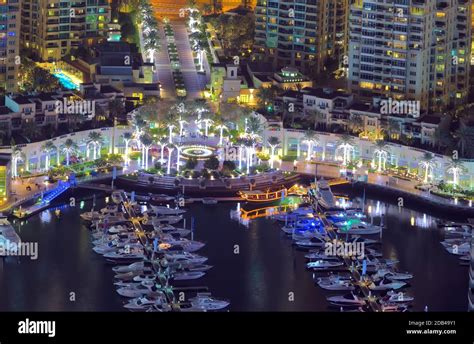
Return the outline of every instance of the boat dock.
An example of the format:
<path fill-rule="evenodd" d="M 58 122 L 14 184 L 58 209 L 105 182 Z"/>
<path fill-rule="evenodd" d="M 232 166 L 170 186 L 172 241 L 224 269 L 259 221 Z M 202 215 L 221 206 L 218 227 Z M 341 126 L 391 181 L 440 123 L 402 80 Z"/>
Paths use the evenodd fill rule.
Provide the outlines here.
<path fill-rule="evenodd" d="M 372 282 L 369 276 L 366 276 L 363 281 L 359 272 L 353 265 L 351 260 L 347 257 L 343 257 L 344 264 L 351 274 L 352 279 L 353 278 L 355 286 L 359 287 L 365 298 L 365 301 L 372 311 L 377 312 L 381 312 L 382 308 L 375 300 L 367 286 L 369 284 Z M 338 238 L 337 239 L 341 240 L 337 235 L 333 227 L 329 222 L 324 214 L 318 214 L 321 220 L 328 235 L 328 241 Z"/>

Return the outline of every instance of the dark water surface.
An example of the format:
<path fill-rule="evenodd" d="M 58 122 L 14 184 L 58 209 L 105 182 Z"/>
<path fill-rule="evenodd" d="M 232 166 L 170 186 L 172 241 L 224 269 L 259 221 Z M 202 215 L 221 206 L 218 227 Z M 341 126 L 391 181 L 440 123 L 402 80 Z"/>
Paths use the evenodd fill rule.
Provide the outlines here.
<path fill-rule="evenodd" d="M 278 222 L 263 218 L 254 221 L 246 228 L 230 218 L 230 210 L 236 207 L 235 203 L 223 203 L 215 206 L 196 204 L 190 206 L 186 215 L 188 227 L 192 216 L 195 222 L 194 238 L 208 243 L 199 253 L 209 257 L 209 264 L 214 266 L 203 279 L 191 282 L 180 282 L 180 286 L 193 285 L 208 286 L 213 295 L 231 300 L 231 311 L 329 311 L 325 298 L 331 294 L 315 286 L 310 272 L 305 269 L 304 252 L 295 249 L 281 231 Z M 40 255 L 37 260 L 9 258 L 0 264 L 0 311 L 122 311 L 123 299 L 118 296 L 113 286 L 113 273 L 103 258 L 92 251 L 89 232 L 79 218 L 81 209 L 65 207 L 61 209 L 61 219 L 57 218 L 52 209 L 31 218 L 21 226 L 18 220 L 15 224 L 23 241 L 38 242 Z M 458 264 L 458 260 L 441 247 L 442 233 L 437 227 L 432 216 L 405 209 L 400 212 L 397 207 L 374 201 L 367 201 L 373 213 L 386 213 L 385 222 L 389 227 L 383 231 L 383 257 L 399 259 L 399 270 L 412 272 L 415 276 L 408 291 L 415 296 L 414 310 L 423 310 L 427 304 L 430 311 L 465 311 L 467 307 L 468 269 Z M 91 204 L 86 201 L 83 211 L 90 210 Z"/>

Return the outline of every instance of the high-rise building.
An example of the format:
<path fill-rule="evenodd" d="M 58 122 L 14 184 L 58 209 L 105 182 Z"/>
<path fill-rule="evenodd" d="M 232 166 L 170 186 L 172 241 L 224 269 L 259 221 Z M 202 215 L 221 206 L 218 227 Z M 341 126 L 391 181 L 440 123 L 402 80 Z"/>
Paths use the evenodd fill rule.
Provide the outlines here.
<path fill-rule="evenodd" d="M 341 66 L 344 60 L 347 44 L 347 19 L 349 4 L 349 0 L 258 0 L 255 9 L 256 17 L 254 55 L 257 59 L 273 63 L 275 67 L 294 66 L 308 74 L 317 74 L 324 71 L 331 61 Z"/>
<path fill-rule="evenodd" d="M 356 0 L 351 4 L 349 22 L 349 68 L 348 83 L 352 92 L 364 97 L 379 95 L 386 98 L 420 101 L 422 109 L 440 110 L 454 106 L 465 101 L 468 92 L 470 51 L 471 47 L 471 0 Z"/>
<path fill-rule="evenodd" d="M 17 81 L 18 67 L 21 61 L 20 59 L 19 46 L 20 20 L 20 5 L 19 0 L 0 0 L 0 17 L 1 21 L 0 26 L 0 91 L 14 92 L 17 88 Z"/>
<path fill-rule="evenodd" d="M 91 45 L 106 40 L 107 36 L 107 26 L 111 18 L 111 8 L 108 0 L 74 0 L 70 1 L 52 0 L 24 0 L 22 4 L 22 18 L 21 41 L 23 46 L 32 49 L 42 61 L 57 61 L 69 53 L 71 49 L 86 45 Z"/>

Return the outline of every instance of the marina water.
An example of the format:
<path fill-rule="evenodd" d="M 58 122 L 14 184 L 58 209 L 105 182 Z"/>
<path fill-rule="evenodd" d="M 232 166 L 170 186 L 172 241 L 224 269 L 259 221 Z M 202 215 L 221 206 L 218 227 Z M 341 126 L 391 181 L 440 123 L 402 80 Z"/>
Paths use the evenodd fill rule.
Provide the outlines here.
<path fill-rule="evenodd" d="M 210 258 L 208 263 L 214 266 L 203 278 L 195 281 L 175 283 L 176 286 L 196 285 L 209 287 L 213 294 L 231 301 L 230 311 L 339 311 L 328 307 L 326 297 L 331 294 L 314 285 L 311 272 L 305 269 L 304 252 L 296 249 L 280 230 L 280 225 L 271 219 L 261 218 L 252 221 L 248 228 L 230 219 L 230 211 L 236 208 L 236 203 L 220 203 L 216 205 L 190 204 L 186 215 L 188 228 L 193 216 L 195 225 L 194 239 L 203 241 L 207 244 L 199 253 Z M 111 266 L 104 263 L 104 259 L 92 251 L 89 232 L 78 215 L 91 209 L 91 202 L 86 202 L 76 207 L 62 206 L 59 219 L 53 208 L 23 221 L 15 220 L 14 225 L 23 241 L 38 242 L 38 260 L 9 257 L 0 263 L 0 311 L 124 311 L 123 300 L 115 291 Z M 411 286 L 407 291 L 415 297 L 413 310 L 421 311 L 427 306 L 430 311 L 467 311 L 468 268 L 460 265 L 458 259 L 445 251 L 439 242 L 443 239 L 443 231 L 437 228 L 434 217 L 429 215 L 368 199 L 366 204 L 374 215 L 385 213 L 382 250 L 384 257 L 399 260 L 398 270 L 414 273 Z M 100 208 L 106 204 L 101 200 L 96 204 Z"/>

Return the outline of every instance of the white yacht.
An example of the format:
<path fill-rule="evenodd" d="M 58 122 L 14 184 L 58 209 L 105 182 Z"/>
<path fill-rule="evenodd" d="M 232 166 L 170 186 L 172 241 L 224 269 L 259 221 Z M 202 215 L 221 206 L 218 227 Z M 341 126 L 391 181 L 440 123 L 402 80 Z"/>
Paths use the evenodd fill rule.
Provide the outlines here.
<path fill-rule="evenodd" d="M 205 274 L 205 272 L 199 271 L 185 271 L 181 272 L 175 272 L 173 275 L 173 279 L 177 281 L 180 280 L 191 280 L 198 279 L 204 276 Z"/>
<path fill-rule="evenodd" d="M 414 297 L 402 292 L 389 291 L 387 294 L 388 298 L 387 297 L 387 302 L 399 303 L 403 303 L 410 302 L 414 301 Z"/>
<path fill-rule="evenodd" d="M 160 217 L 151 216 L 143 223 L 148 224 L 151 220 L 151 224 L 154 226 L 158 226 L 166 224 L 172 225 L 177 223 L 181 221 L 184 217 L 181 215 L 166 215 L 162 216 L 158 216 Z"/>
<path fill-rule="evenodd" d="M 323 179 L 317 182 L 316 196 L 318 200 L 318 202 L 323 208 L 328 209 L 335 208 L 336 206 L 336 198 L 335 198 L 327 181 Z"/>
<path fill-rule="evenodd" d="M 141 284 L 139 284 L 139 285 L 131 287 L 124 287 L 117 289 L 117 293 L 122 296 L 130 298 L 134 298 L 141 297 L 145 295 L 159 295 L 161 294 L 158 289 L 154 286 L 148 287 L 150 286 L 145 286 Z"/>
<path fill-rule="evenodd" d="M 329 282 L 319 282 L 317 285 L 323 289 L 333 291 L 351 291 L 355 290 L 355 287 L 350 282 L 343 280 L 339 281 Z"/>
<path fill-rule="evenodd" d="M 306 264 L 307 268 L 317 270 L 324 270 L 343 266 L 343 263 L 339 261 L 318 260 L 314 261 L 313 261 Z"/>
<path fill-rule="evenodd" d="M 99 221 L 103 216 L 100 212 L 94 211 L 91 211 L 80 214 L 80 216 L 84 221 L 88 221 L 90 222 L 95 221 Z"/>
<path fill-rule="evenodd" d="M 394 290 L 396 290 L 406 286 L 407 283 L 400 281 L 394 281 L 388 282 L 388 283 L 382 280 L 378 285 L 374 283 L 370 284 L 368 287 L 370 290 L 375 291 Z"/>
<path fill-rule="evenodd" d="M 143 310 L 143 311 L 149 308 L 149 307 L 162 305 L 167 302 L 163 295 L 159 295 L 157 296 L 148 296 L 138 297 L 131 300 L 126 304 L 123 306 L 126 308 L 133 311 L 134 310 Z"/>
<path fill-rule="evenodd" d="M 216 299 L 217 298 L 212 297 L 210 293 L 198 293 L 196 297 L 189 299 L 193 307 L 194 307 L 205 310 L 218 310 L 222 309 L 226 307 L 230 304 L 228 301 Z"/>
<path fill-rule="evenodd" d="M 208 259 L 209 258 L 205 257 L 199 255 L 186 252 L 179 252 L 181 253 L 169 254 L 165 254 L 166 259 L 170 265 L 177 264 L 187 265 L 196 264 L 201 264 L 205 263 Z"/>
<path fill-rule="evenodd" d="M 150 205 L 150 206 L 153 211 L 157 216 L 174 215 L 181 215 L 185 213 L 187 211 L 182 209 L 176 208 L 172 208 L 164 206 L 158 206 Z"/>
<path fill-rule="evenodd" d="M 341 222 L 337 222 L 333 224 L 338 228 L 336 232 L 340 234 L 359 235 L 367 235 L 378 234 L 382 231 L 382 227 L 365 223 L 366 222 L 362 222 L 354 224 L 350 224 L 345 221 Z"/>
<path fill-rule="evenodd" d="M 21 243 L 21 239 L 9 222 L 5 217 L 0 217 L 0 246 L 4 249 L 0 252 L 2 255 L 6 253 L 7 248 L 13 251 L 18 249 L 19 244 Z M 16 252 L 10 252 L 13 254 Z"/>
<path fill-rule="evenodd" d="M 361 307 L 365 305 L 365 301 L 352 293 L 347 295 L 341 296 L 335 296 L 327 297 L 327 301 L 329 302 L 333 305 L 343 307 Z"/>

